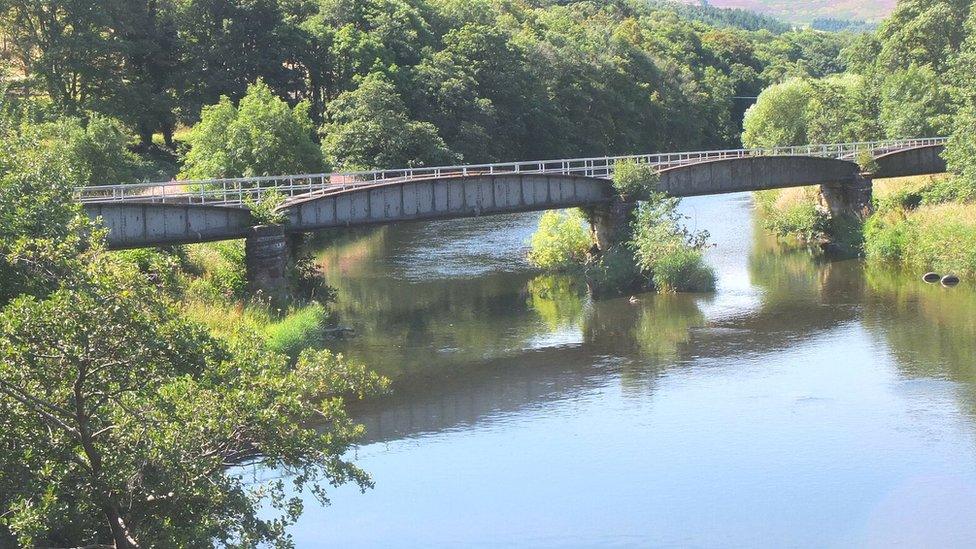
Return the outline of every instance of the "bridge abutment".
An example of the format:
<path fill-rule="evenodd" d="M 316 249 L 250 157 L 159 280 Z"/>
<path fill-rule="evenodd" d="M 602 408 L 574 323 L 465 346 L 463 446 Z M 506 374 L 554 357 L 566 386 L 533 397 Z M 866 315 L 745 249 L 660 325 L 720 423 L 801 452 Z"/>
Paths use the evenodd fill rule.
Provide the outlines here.
<path fill-rule="evenodd" d="M 283 226 L 258 226 L 250 229 L 246 237 L 245 251 L 246 274 L 249 291 L 254 294 L 261 293 L 274 301 L 283 302 L 290 296 L 290 286 L 288 278 L 288 269 L 292 252 L 292 246 Z"/>
<path fill-rule="evenodd" d="M 633 215 L 637 205 L 633 202 L 626 202 L 616 197 L 607 203 L 587 209 L 587 213 L 591 226 L 591 237 L 596 248 L 601 252 L 605 252 L 613 245 L 630 238 Z"/>
<path fill-rule="evenodd" d="M 869 177 L 859 175 L 853 181 L 825 184 L 821 184 L 821 204 L 829 211 L 832 218 L 846 217 L 862 221 L 866 220 L 873 212 L 872 200 L 873 180 Z"/>

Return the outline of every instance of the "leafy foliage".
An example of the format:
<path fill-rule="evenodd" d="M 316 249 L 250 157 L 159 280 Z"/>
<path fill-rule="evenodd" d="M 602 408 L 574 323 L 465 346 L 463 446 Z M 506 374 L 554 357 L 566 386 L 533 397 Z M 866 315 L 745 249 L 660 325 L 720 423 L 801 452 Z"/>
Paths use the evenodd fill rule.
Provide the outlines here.
<path fill-rule="evenodd" d="M 529 262 L 535 266 L 548 271 L 564 270 L 582 264 L 585 260 L 591 246 L 589 231 L 584 227 L 585 221 L 582 213 L 577 209 L 562 211 L 547 211 L 541 216 L 538 229 L 532 236 L 530 244 L 531 248 L 528 257 Z"/>
<path fill-rule="evenodd" d="M 321 170 L 322 163 L 318 148 L 312 139 L 313 132 L 308 103 L 301 103 L 292 109 L 275 95 L 266 83 L 260 81 L 248 87 L 247 93 L 236 107 L 226 95 L 218 104 L 203 109 L 200 121 L 186 137 L 190 148 L 184 160 L 183 178 L 202 179 L 272 175 L 287 173 L 314 173 Z"/>
<path fill-rule="evenodd" d="M 633 224 L 633 237 L 629 244 L 633 251 L 637 266 L 645 273 L 650 273 L 654 287 L 662 292 L 687 291 L 700 292 L 714 290 L 715 273 L 704 263 L 702 252 L 706 246 L 709 235 L 707 231 L 692 232 L 684 224 L 685 217 L 677 210 L 680 200 L 657 194 L 639 205 Z"/>
<path fill-rule="evenodd" d="M 614 166 L 613 186 L 622 198 L 626 201 L 646 200 L 656 191 L 655 186 L 660 179 L 652 167 L 648 164 L 626 160 L 617 162 Z"/>
<path fill-rule="evenodd" d="M 132 269 L 101 256 L 43 300 L 28 295 L 14 300 L 0 314 L 0 397 L 11 427 L 0 435 L 5 473 L 16 472 L 16 477 L 4 477 L 5 506 L 12 511 L 4 520 L 22 544 L 80 541 L 129 547 L 141 540 L 165 539 L 182 546 L 210 538 L 221 544 L 283 541 L 283 526 L 295 518 L 301 507 L 283 498 L 285 486 L 280 481 L 252 482 L 227 467 L 255 464 L 290 472 L 298 489 L 323 482 L 370 484 L 364 472 L 339 457 L 360 432 L 343 413 L 341 394 L 368 392 L 380 386 L 379 380 L 331 353 L 304 352 L 292 369 L 284 357 L 265 350 L 246 334 L 222 343 L 179 317 L 174 306 L 158 298 L 154 288 Z M 259 503 L 268 501 L 283 514 L 279 519 L 258 519 Z M 301 427 L 300 422 L 314 417 L 321 430 Z"/>
<path fill-rule="evenodd" d="M 406 0 L 69 0 L 0 1 L 0 18 L 11 53 L 28 77 L 16 79 L 25 97 L 45 95 L 52 113 L 86 116 L 89 110 L 120 119 L 140 140 L 142 152 L 154 152 L 154 133 L 171 149 L 182 136 L 178 126 L 197 124 L 185 173 L 195 176 L 306 170 L 317 162 L 297 126 L 307 126 L 302 114 L 321 127 L 325 155 L 344 168 L 428 164 L 450 161 L 481 162 L 508 159 L 611 154 L 737 144 L 739 124 L 748 100 L 766 86 L 790 77 L 820 77 L 845 68 L 840 51 L 851 41 L 847 35 L 790 29 L 773 20 L 745 12 L 653 2 L 473 2 Z M 259 79 L 264 87 L 252 113 L 235 114 L 236 105 Z M 280 106 L 267 100 L 268 93 L 299 110 L 292 122 Z M 401 123 L 406 131 L 387 133 Z M 277 171 L 271 159 L 283 159 Z"/>
<path fill-rule="evenodd" d="M 806 80 L 793 79 L 771 86 L 761 93 L 756 104 L 745 113 L 743 143 L 747 147 L 757 148 L 804 144 L 809 142 L 806 117 L 812 92 L 810 85 Z"/>
<path fill-rule="evenodd" d="M 306 489 L 325 502 L 324 486 L 351 482 L 363 487 L 371 485 L 367 474 L 342 457 L 362 430 L 346 417 L 343 401 L 383 389 L 386 381 L 328 351 L 303 350 L 294 360 L 267 348 L 260 337 L 239 327 L 220 340 L 183 316 L 171 280 L 152 271 L 171 269 L 164 258 L 150 254 L 115 255 L 104 252 L 100 236 L 70 197 L 73 185 L 84 180 L 83 162 L 23 131 L 4 143 L 0 184 L 0 229 L 3 233 L 0 267 L 0 497 L 0 538 L 26 546 L 109 545 L 122 548 L 164 542 L 178 546 L 289 545 L 285 529 L 301 513 L 301 502 L 285 494 Z M 249 464 L 281 471 L 292 481 L 251 478 L 245 473 Z"/>
<path fill-rule="evenodd" d="M 322 151 L 328 162 L 334 166 L 347 170 L 396 167 L 412 165 L 432 165 L 450 163 L 452 155 L 432 124 L 410 120 L 405 105 L 392 84 L 381 73 L 373 73 L 364 78 L 356 90 L 344 93 L 328 105 L 329 121 L 321 130 L 323 136 Z"/>
<path fill-rule="evenodd" d="M 263 193 L 259 201 L 246 196 L 245 202 L 245 206 L 249 208 L 252 217 L 257 224 L 262 225 L 281 225 L 287 222 L 287 216 L 277 210 L 286 200 L 286 196 L 275 190 Z"/>

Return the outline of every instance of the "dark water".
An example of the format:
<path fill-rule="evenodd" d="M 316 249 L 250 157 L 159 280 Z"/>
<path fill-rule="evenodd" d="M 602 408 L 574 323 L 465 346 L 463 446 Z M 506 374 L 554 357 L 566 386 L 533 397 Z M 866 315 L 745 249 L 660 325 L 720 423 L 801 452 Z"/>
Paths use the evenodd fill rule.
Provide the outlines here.
<path fill-rule="evenodd" d="M 483 546 L 872 547 L 970 547 L 976 545 L 976 363 L 976 295 L 968 286 L 947 291 L 904 276 L 866 270 L 858 261 L 823 263 L 804 251 L 786 251 L 754 231 L 749 196 L 736 195 L 688 200 L 683 206 L 695 225 L 710 230 L 716 245 L 708 254 L 720 280 L 714 296 L 655 296 L 592 302 L 571 278 L 538 276 L 524 263 L 525 245 L 538 216 L 530 215 L 393 227 L 345 236 L 317 256 L 339 292 L 341 317 L 359 333 L 340 350 L 400 381 L 394 396 L 355 409 L 370 434 L 357 453 L 358 463 L 375 476 L 376 488 L 364 494 L 348 486 L 333 491 L 331 507 L 309 506 L 295 531 L 298 547 Z"/>

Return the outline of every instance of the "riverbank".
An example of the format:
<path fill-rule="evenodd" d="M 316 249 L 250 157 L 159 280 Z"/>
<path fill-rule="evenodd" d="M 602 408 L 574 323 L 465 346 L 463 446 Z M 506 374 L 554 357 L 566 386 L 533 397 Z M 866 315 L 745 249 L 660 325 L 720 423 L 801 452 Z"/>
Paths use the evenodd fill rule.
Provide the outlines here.
<path fill-rule="evenodd" d="M 306 348 L 322 349 L 336 335 L 337 319 L 330 307 L 335 295 L 305 258 L 292 268 L 291 277 L 303 279 L 292 283 L 301 287 L 288 302 L 275 303 L 263 296 L 251 293 L 247 287 L 244 244 L 243 240 L 180 246 L 164 249 L 147 249 L 118 252 L 172 293 L 171 297 L 179 302 L 186 317 L 199 323 L 220 338 L 231 338 L 245 332 L 262 338 L 270 350 L 288 355 L 293 359 Z"/>
<path fill-rule="evenodd" d="M 820 203 L 819 190 L 814 187 L 757 192 L 755 198 L 758 219 L 763 229 L 793 245 L 816 245 L 863 256 L 872 264 L 911 269 L 919 273 L 929 271 L 966 276 L 976 275 L 976 205 L 957 179 L 950 175 L 938 175 L 878 180 L 874 182 L 874 212 L 863 224 L 847 220 L 833 220 Z"/>

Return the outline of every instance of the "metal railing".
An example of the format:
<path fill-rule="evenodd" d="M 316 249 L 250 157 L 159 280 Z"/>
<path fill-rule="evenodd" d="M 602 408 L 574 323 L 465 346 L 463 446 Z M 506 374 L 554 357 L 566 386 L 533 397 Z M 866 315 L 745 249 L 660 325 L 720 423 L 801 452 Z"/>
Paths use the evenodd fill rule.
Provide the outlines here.
<path fill-rule="evenodd" d="M 948 138 L 928 138 L 748 149 L 718 150 L 517 162 L 408 168 L 352 172 L 252 177 L 125 184 L 81 187 L 75 189 L 75 199 L 83 203 L 135 201 L 152 202 L 196 203 L 231 206 L 260 201 L 272 191 L 289 199 L 315 196 L 357 187 L 406 181 L 451 178 L 478 175 L 529 174 L 577 175 L 611 179 L 617 162 L 630 161 L 651 165 L 658 170 L 704 161 L 763 156 L 803 156 L 855 160 L 865 151 L 874 156 L 905 149 L 945 144 Z"/>

